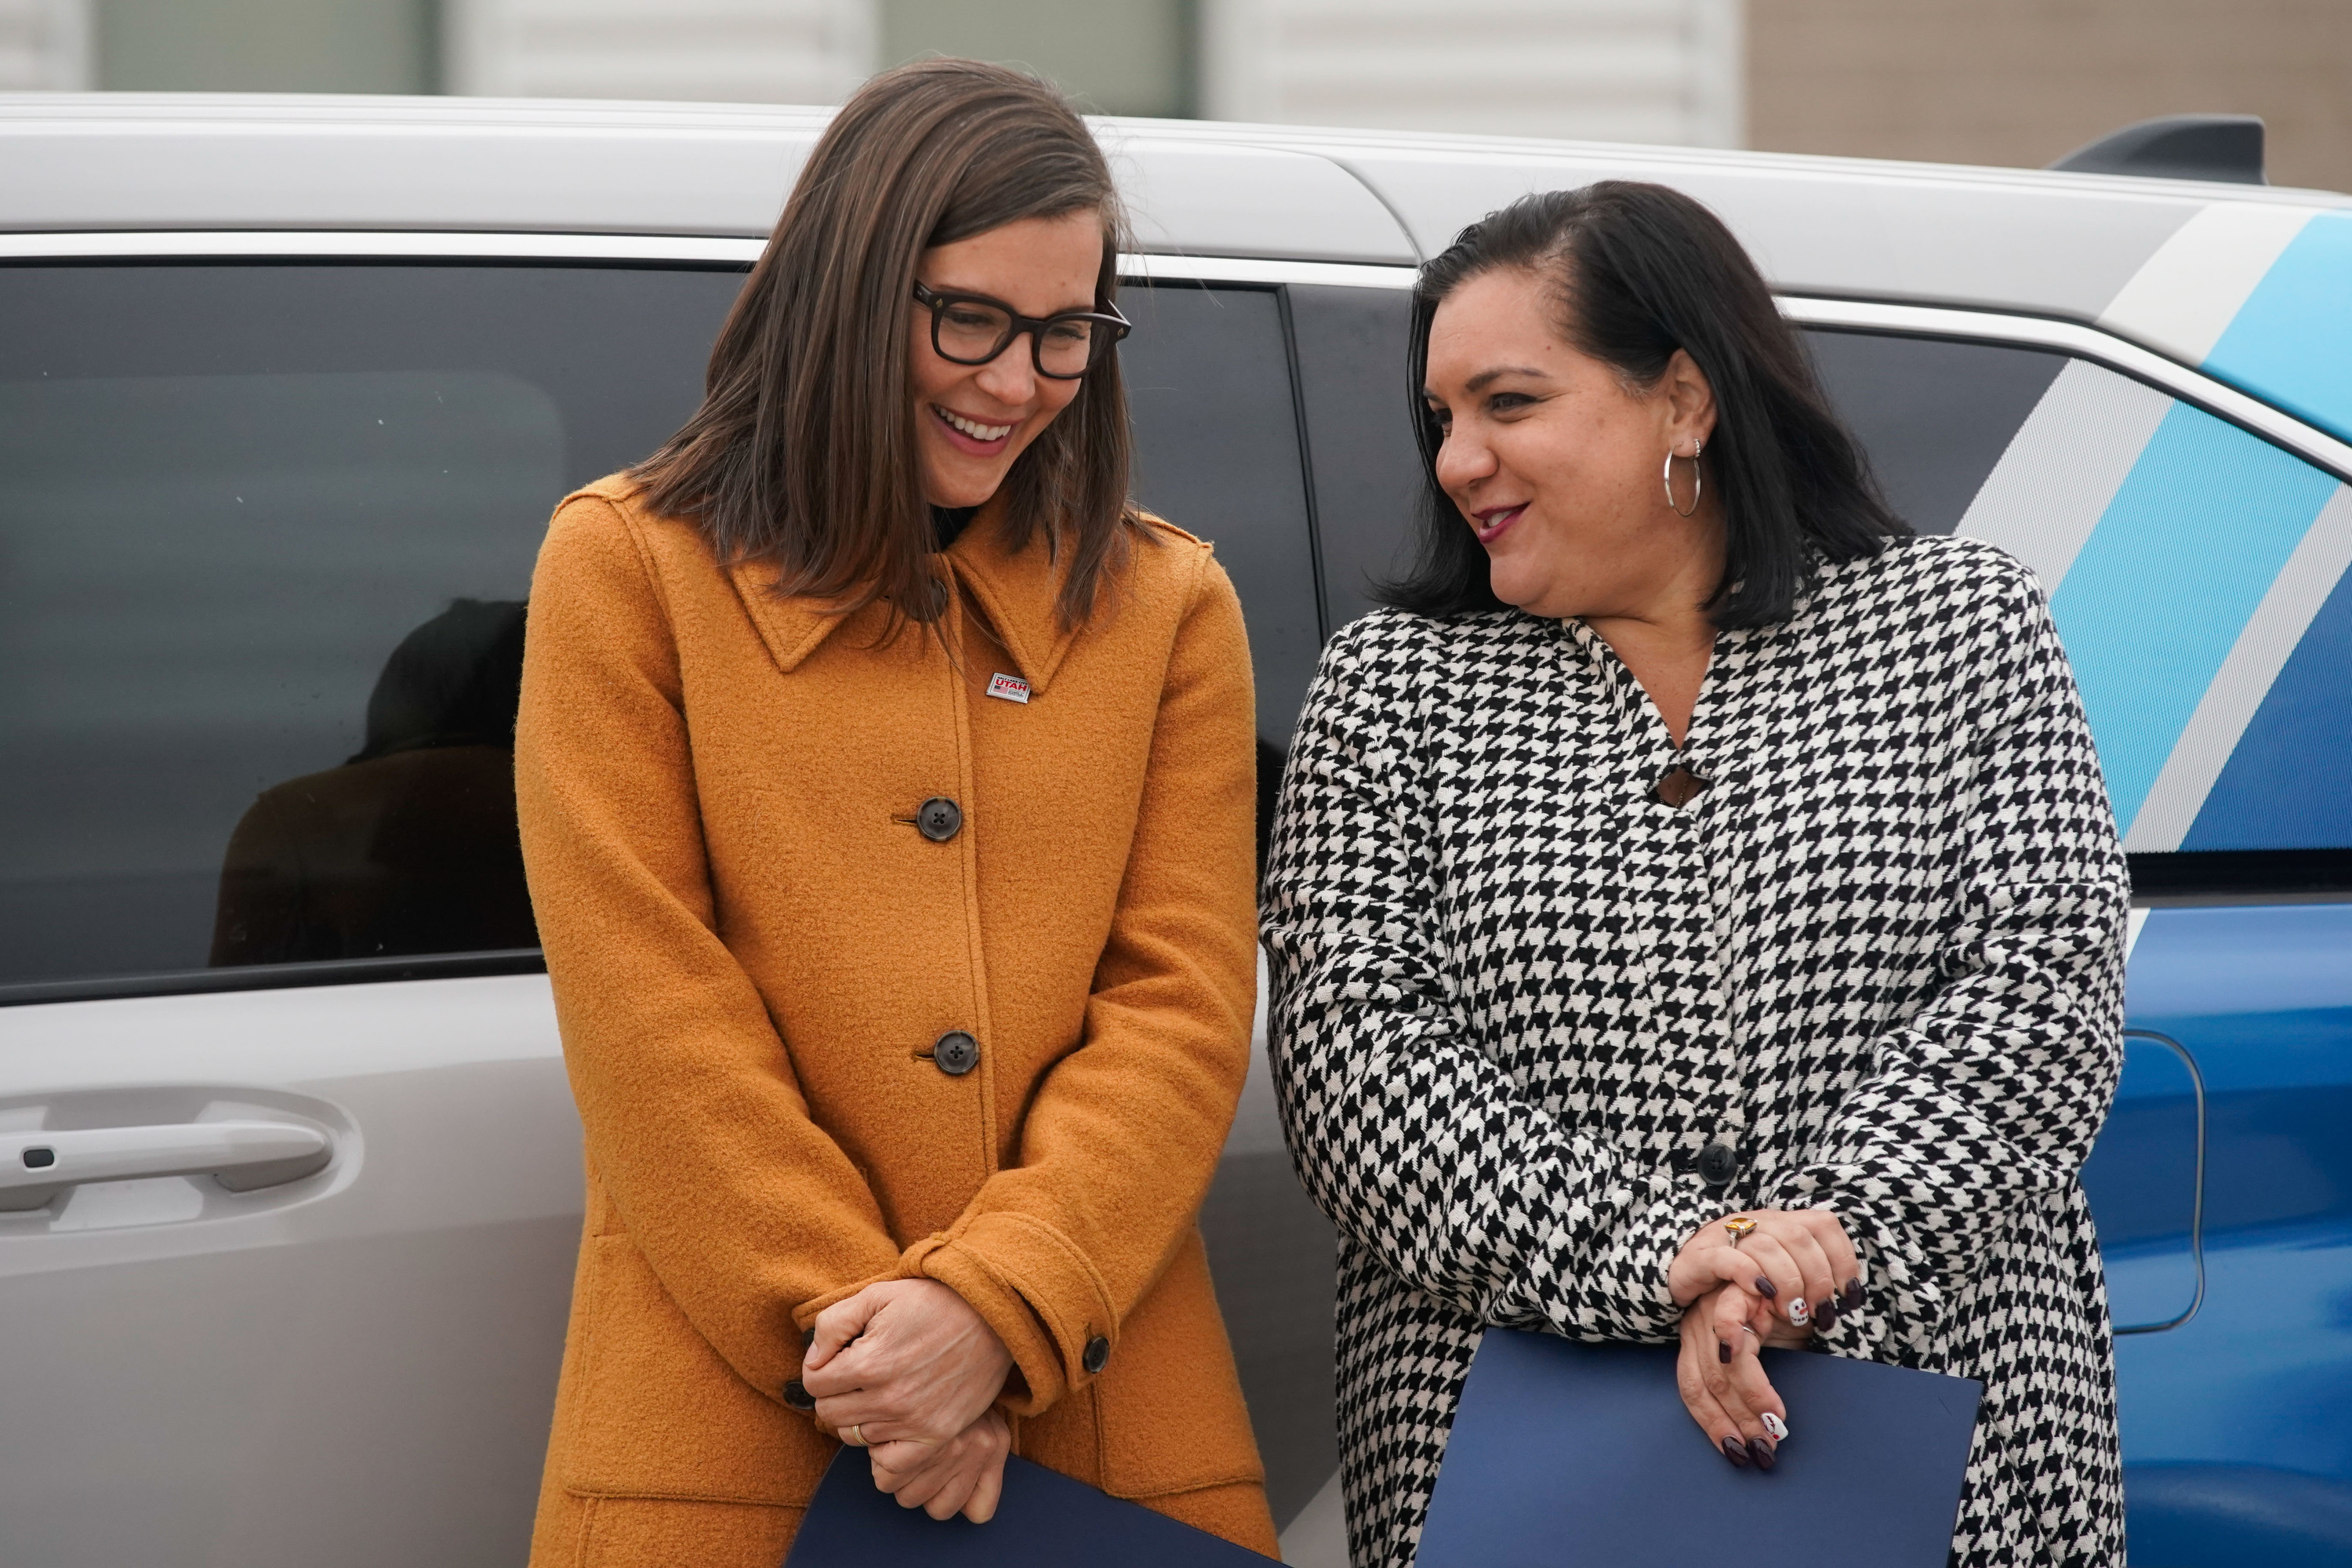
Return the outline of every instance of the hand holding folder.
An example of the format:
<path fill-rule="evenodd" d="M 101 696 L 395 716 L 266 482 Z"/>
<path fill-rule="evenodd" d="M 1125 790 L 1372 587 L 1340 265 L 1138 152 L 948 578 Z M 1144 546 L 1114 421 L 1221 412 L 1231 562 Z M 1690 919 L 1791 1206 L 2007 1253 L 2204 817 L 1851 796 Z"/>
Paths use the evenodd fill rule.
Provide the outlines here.
<path fill-rule="evenodd" d="M 1767 1371 L 1789 1406 L 1790 1434 L 1771 1473 L 1732 1468 L 1694 1427 L 1676 1390 L 1675 1346 L 1579 1343 L 1546 1334 L 1496 1329 L 1486 1332 L 1458 1406 L 1417 1554 L 1418 1568 L 1525 1568 L 1588 1563 L 1616 1568 L 1681 1568 L 1717 1561 L 1734 1542 L 1740 1568 L 1944 1568 L 1972 1442 L 1980 1383 L 1804 1351 L 1765 1351 Z"/>
<path fill-rule="evenodd" d="M 832 1462 L 803 1519 L 784 1568 L 1089 1568 L 1107 1563 L 1124 1568 L 1264 1568 L 1269 1558 L 1016 1457 L 1006 1459 L 1002 1497 L 993 1519 L 982 1525 L 959 1517 L 936 1521 L 919 1509 L 905 1509 L 873 1485 L 866 1455 L 846 1447 Z"/>

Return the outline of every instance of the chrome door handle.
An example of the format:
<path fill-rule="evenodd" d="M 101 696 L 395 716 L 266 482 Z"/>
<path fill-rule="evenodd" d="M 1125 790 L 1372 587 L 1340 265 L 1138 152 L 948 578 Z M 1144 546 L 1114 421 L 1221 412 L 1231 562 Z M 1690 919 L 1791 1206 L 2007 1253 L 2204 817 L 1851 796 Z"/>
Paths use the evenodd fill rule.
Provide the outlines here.
<path fill-rule="evenodd" d="M 141 1126 L 0 1133 L 0 1213 L 29 1211 L 43 1206 L 63 1189 L 83 1183 L 168 1176 L 211 1175 L 228 1190 L 242 1192 L 297 1180 L 324 1168 L 332 1154 L 329 1134 L 315 1127 L 271 1121 L 244 1120 Z"/>

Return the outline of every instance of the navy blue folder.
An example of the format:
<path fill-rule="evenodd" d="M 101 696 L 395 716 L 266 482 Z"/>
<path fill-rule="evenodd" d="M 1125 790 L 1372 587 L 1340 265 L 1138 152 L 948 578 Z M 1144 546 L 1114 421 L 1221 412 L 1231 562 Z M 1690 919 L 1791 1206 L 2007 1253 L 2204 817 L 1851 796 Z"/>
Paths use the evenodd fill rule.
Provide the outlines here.
<path fill-rule="evenodd" d="M 1123 1568 L 1263 1568 L 1271 1559 L 1016 1457 L 1006 1461 L 1001 1502 L 992 1521 L 979 1525 L 959 1517 L 935 1521 L 919 1509 L 905 1509 L 873 1485 L 869 1461 L 862 1450 L 845 1448 L 832 1462 L 803 1521 L 785 1568 L 1076 1568 L 1109 1563 Z"/>
<path fill-rule="evenodd" d="M 1488 1330 L 1476 1353 L 1452 1429 L 1418 1553 L 1418 1568 L 1520 1568 L 1588 1563 L 1611 1568 L 1690 1568 L 1695 1563 L 1736 1562 L 1739 1568 L 1945 1568 L 1982 1390 L 1979 1382 L 1801 1351 L 1765 1351 L 1763 1365 L 1787 1406 L 1790 1430 L 1772 1472 L 1734 1468 L 1692 1421 L 1676 1393 L 1675 1347 L 1580 1343 L 1531 1331 Z"/>

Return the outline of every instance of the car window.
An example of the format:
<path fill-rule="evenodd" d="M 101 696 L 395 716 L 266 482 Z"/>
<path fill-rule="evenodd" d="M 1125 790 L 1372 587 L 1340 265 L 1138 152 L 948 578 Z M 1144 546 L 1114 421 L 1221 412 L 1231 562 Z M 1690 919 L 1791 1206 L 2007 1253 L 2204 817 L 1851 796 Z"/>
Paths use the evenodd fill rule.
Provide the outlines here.
<path fill-rule="evenodd" d="M 1313 538 L 1281 299 L 1273 289 L 1163 283 L 1124 289 L 1121 308 L 1136 325 L 1119 353 L 1136 433 L 1135 493 L 1140 503 L 1178 526 L 1212 542 L 1244 606 L 1256 687 L 1260 843 L 1262 850 L 1280 767 L 1319 648 Z"/>
<path fill-rule="evenodd" d="M 2075 673 L 2141 894 L 2307 889 L 2352 885 L 2352 489 L 2305 460 L 2166 392 L 2084 360 L 1991 345 L 1818 331 L 1811 335 L 1829 391 L 1864 440 L 1890 494 L 1916 510 L 1916 521 L 1991 541 L 2019 557 L 2041 577 Z"/>
<path fill-rule="evenodd" d="M 643 456 L 696 406 L 708 346 L 740 281 L 733 271 L 592 268 L 248 265 L 20 266 L 0 271 L 0 730 L 10 738 L 0 795 L 0 985 L 536 946 L 513 826 L 510 750 L 524 595 L 549 512 L 564 490 Z"/>
<path fill-rule="evenodd" d="M 2062 355 L 2005 346 L 1814 330 L 1806 333 L 1817 367 L 1849 426 L 1862 439 L 1882 487 L 1897 512 L 1920 533 L 1951 534 L 1994 467 L 2066 361 Z"/>
<path fill-rule="evenodd" d="M 735 270 L 591 267 L 225 265 L 23 266 L 0 272 L 0 713 L 12 755 L 0 784 L 0 988 L 211 973 L 213 983 L 300 980 L 281 967 L 535 948 L 513 819 L 510 746 L 528 578 L 551 503 L 568 489 L 638 459 L 695 407 L 709 343 L 740 281 Z M 1263 797 L 1269 796 L 1319 641 L 1307 498 L 1279 297 L 1271 289 L 1130 289 L 1135 333 L 1121 352 L 1136 413 L 1139 499 L 1214 543 L 1245 605 L 1258 684 Z"/>
<path fill-rule="evenodd" d="M 2140 892 L 2152 895 L 2352 888 L 2352 491 L 2301 458 L 2144 383 L 2065 354 L 2015 346 L 1815 328 L 1805 334 L 1832 401 L 1860 438 L 1890 502 L 1920 532 L 1982 536 L 2018 555 L 2041 575 L 2074 664 Z M 1409 303 L 1401 291 L 1294 286 L 1291 290 L 1322 551 L 1328 625 L 1335 627 L 1370 607 L 1367 583 L 1395 569 L 1408 543 L 1420 475 L 1402 387 Z"/>
<path fill-rule="evenodd" d="M 1324 572 L 1325 625 L 1333 631 L 1372 608 L 1371 584 L 1399 573 L 1406 563 L 1402 552 L 1425 481 L 1412 426 L 1405 378 L 1410 296 L 1402 289 L 1295 284 L 1286 290 L 1296 337 Z"/>

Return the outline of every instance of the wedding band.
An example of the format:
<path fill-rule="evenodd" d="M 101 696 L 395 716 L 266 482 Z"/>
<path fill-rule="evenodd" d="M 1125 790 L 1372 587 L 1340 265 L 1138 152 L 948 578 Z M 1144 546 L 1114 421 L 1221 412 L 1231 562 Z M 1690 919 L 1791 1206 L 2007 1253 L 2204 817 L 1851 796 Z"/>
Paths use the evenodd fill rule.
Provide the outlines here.
<path fill-rule="evenodd" d="M 868 1446 L 862 1434 L 862 1423 L 855 1423 L 844 1430 L 844 1441 L 850 1446 L 863 1448 Z"/>
<path fill-rule="evenodd" d="M 1732 1237 L 1732 1245 L 1738 1246 L 1741 1239 L 1757 1229 L 1757 1222 L 1748 1215 L 1736 1215 L 1723 1222 L 1723 1228 Z"/>

